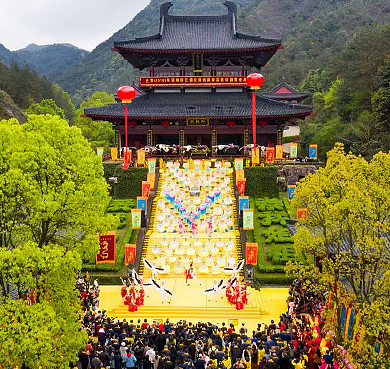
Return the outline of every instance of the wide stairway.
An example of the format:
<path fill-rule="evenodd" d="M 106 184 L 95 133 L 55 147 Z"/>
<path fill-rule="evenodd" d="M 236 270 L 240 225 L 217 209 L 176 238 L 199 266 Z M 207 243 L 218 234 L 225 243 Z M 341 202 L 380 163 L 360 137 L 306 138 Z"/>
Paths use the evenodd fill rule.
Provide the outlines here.
<path fill-rule="evenodd" d="M 224 289 L 218 296 L 206 294 L 205 290 L 212 287 L 215 280 L 227 282 L 230 275 L 223 271 L 224 267 L 236 267 L 242 256 L 239 232 L 237 222 L 237 211 L 233 185 L 233 172 L 229 162 L 217 162 L 215 168 L 211 168 L 211 162 L 207 160 L 191 160 L 184 164 L 184 168 L 179 168 L 179 163 L 169 162 L 165 169 L 160 168 L 160 178 L 150 217 L 149 229 L 146 234 L 142 257 L 162 270 L 158 276 L 159 283 L 163 280 L 167 289 L 174 293 L 170 303 L 162 302 L 160 293 L 154 287 L 146 287 L 145 305 L 139 307 L 137 312 L 129 313 L 123 303 L 111 312 L 115 317 L 137 317 L 156 319 L 210 319 L 255 318 L 264 313 L 264 303 L 258 291 L 248 287 L 248 303 L 243 310 L 238 311 L 226 299 Z M 145 283 L 149 282 L 152 276 L 150 269 L 141 261 L 139 274 L 143 276 Z M 188 287 L 184 272 L 192 263 L 197 280 L 193 279 Z M 243 270 L 239 273 L 242 277 Z"/>

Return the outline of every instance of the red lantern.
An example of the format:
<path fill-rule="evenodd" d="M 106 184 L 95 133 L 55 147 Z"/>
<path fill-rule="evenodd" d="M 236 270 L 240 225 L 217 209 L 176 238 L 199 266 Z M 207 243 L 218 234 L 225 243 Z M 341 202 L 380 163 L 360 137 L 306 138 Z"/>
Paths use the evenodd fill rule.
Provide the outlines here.
<path fill-rule="evenodd" d="M 230 128 L 234 127 L 236 124 L 235 120 L 228 120 L 226 123 L 226 125 Z"/>
<path fill-rule="evenodd" d="M 254 90 L 258 89 L 262 86 L 264 81 L 264 77 L 261 74 L 257 73 L 251 73 L 251 74 L 247 76 L 247 86 Z"/>
<path fill-rule="evenodd" d="M 123 103 L 130 103 L 132 100 L 136 95 L 136 91 L 133 87 L 129 86 L 121 86 L 117 91 L 118 98 L 121 99 Z"/>
<path fill-rule="evenodd" d="M 165 128 L 169 126 L 170 125 L 170 121 L 168 120 L 163 120 L 160 122 L 161 126 L 163 126 Z"/>
<path fill-rule="evenodd" d="M 128 124 L 131 128 L 133 128 L 137 125 L 137 121 L 135 120 L 130 120 L 129 119 Z"/>
<path fill-rule="evenodd" d="M 262 128 L 263 127 L 268 125 L 268 120 L 262 119 L 260 120 L 258 120 L 257 124 L 258 122 L 258 126 L 259 124 Z"/>

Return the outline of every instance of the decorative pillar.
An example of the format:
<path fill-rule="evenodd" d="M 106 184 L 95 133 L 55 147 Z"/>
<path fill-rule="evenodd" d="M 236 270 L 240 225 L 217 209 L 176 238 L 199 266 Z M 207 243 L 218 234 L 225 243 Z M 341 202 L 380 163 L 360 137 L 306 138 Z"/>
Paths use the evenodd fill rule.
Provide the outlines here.
<path fill-rule="evenodd" d="M 283 133 L 283 128 L 279 127 L 278 126 L 277 135 L 277 145 L 282 145 Z"/>
<path fill-rule="evenodd" d="M 153 133 L 151 129 L 150 128 L 147 132 L 147 146 L 151 147 L 152 145 L 153 147 Z"/>
<path fill-rule="evenodd" d="M 217 130 L 215 128 L 213 129 L 212 130 L 211 144 L 212 148 L 212 156 L 215 157 L 216 157 L 217 151 Z"/>
<path fill-rule="evenodd" d="M 115 144 L 118 150 L 118 157 L 121 157 L 121 134 L 119 130 L 117 128 L 115 131 Z"/>
<path fill-rule="evenodd" d="M 179 141 L 180 151 L 182 155 L 184 151 L 183 148 L 185 144 L 185 138 L 184 131 L 185 130 L 181 129 L 179 131 Z"/>
<path fill-rule="evenodd" d="M 244 132 L 244 146 L 246 146 L 250 144 L 250 133 L 249 129 L 245 129 Z"/>

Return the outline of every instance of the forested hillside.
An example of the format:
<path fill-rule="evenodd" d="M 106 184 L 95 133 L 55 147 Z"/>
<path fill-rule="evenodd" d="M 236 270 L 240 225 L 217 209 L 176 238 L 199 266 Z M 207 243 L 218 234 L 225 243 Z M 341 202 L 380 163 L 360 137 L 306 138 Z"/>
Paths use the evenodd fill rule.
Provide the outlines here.
<path fill-rule="evenodd" d="M 43 77 L 38 76 L 38 74 L 27 66 L 21 68 L 17 63 L 13 62 L 9 68 L 4 64 L 0 62 L 0 89 L 6 92 L 19 109 L 26 110 L 32 104 L 40 101 L 44 99 L 53 99 L 58 106 L 63 109 L 68 120 L 72 123 L 74 122 L 75 110 L 73 103 L 70 99 L 69 94 L 65 92 L 56 84 Z M 4 108 L 0 112 L 0 118 L 7 118 L 8 116 L 5 112 L 7 111 L 6 107 L 8 106 L 8 112 L 14 109 L 13 104 L 8 104 L 5 95 L 2 99 Z M 13 115 L 20 120 L 18 115 Z"/>
<path fill-rule="evenodd" d="M 61 72 L 75 64 L 87 56 L 90 52 L 78 48 L 70 44 L 37 45 L 32 44 L 24 48 L 13 52 L 13 54 L 22 59 L 33 69 L 37 71 L 39 75 L 43 75 L 53 80 L 57 73 Z"/>
<path fill-rule="evenodd" d="M 282 37 L 285 48 L 277 53 L 266 68 L 262 71 L 266 78 L 265 88 L 273 86 L 283 78 L 290 84 L 298 86 L 305 77 L 309 70 L 326 67 L 337 53 L 343 50 L 348 42 L 357 31 L 376 22 L 384 22 L 390 19 L 390 3 L 386 0 L 281 0 L 277 2 L 269 0 L 235 0 L 239 9 L 239 31 L 263 35 L 267 37 Z M 149 35 L 157 32 L 159 23 L 159 6 L 167 0 L 152 0 L 150 4 L 125 26 L 91 52 L 88 56 L 56 78 L 56 80 L 65 90 L 69 92 L 77 103 L 99 90 L 103 90 L 113 93 L 121 84 L 134 82 L 139 74 L 118 54 L 111 51 L 114 41 Z M 227 13 L 222 0 L 171 0 L 174 4 L 171 10 L 173 14 L 218 14 Z"/>

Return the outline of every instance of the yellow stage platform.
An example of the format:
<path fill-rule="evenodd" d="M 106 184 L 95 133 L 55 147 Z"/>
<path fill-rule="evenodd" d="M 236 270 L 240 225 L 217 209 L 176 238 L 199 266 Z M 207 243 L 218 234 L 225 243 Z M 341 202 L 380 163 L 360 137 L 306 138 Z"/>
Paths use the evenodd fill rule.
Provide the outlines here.
<path fill-rule="evenodd" d="M 260 291 L 249 288 L 250 293 L 249 302 L 242 311 L 237 311 L 234 306 L 230 305 L 225 298 L 221 299 L 221 293 L 217 303 L 215 300 L 209 301 L 203 291 L 214 281 L 210 278 L 200 279 L 201 285 L 192 280 L 191 286 L 186 286 L 184 276 L 180 278 L 165 278 L 166 284 L 174 295 L 170 304 L 166 303 L 162 304 L 160 293 L 152 287 L 146 289 L 145 305 L 140 307 L 136 313 L 129 312 L 123 302 L 120 293 L 121 286 L 101 286 L 100 309 L 106 309 L 109 316 L 121 319 L 142 319 L 147 318 L 149 322 L 169 318 L 173 323 L 183 319 L 192 322 L 204 321 L 214 323 L 224 323 L 228 324 L 230 320 L 240 325 L 243 321 L 249 329 L 255 329 L 258 323 L 270 323 L 271 319 L 277 321 L 280 315 L 286 312 L 287 308 L 286 301 L 288 294 L 288 288 L 265 288 Z"/>

